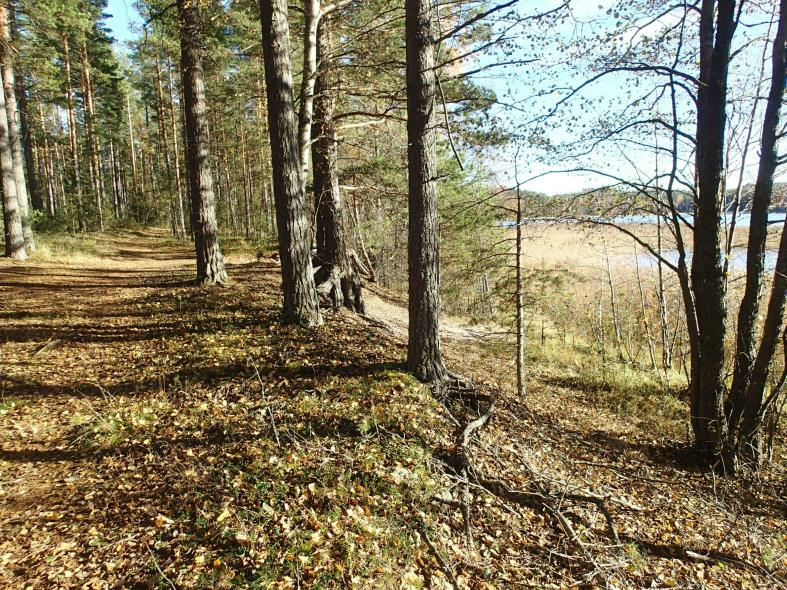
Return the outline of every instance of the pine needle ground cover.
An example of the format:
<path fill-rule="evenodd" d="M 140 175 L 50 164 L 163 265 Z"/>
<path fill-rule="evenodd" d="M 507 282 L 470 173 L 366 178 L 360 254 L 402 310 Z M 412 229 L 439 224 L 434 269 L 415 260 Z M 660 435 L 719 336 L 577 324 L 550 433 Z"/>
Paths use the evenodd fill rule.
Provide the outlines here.
<path fill-rule="evenodd" d="M 506 366 L 483 341 L 448 341 L 451 368 L 476 380 L 487 397 L 500 393 L 496 414 L 471 444 L 477 468 L 514 491 L 529 489 L 537 476 L 553 493 L 586 491 L 604 498 L 619 537 L 615 542 L 597 511 L 566 502 L 565 513 L 577 538 L 570 538 L 544 514 L 470 487 L 467 516 L 460 505 L 462 486 L 454 468 L 457 420 L 473 419 L 483 408 L 470 402 L 442 403 L 400 369 L 405 350 L 400 336 L 345 314 L 328 314 L 325 326 L 310 332 L 278 325 L 278 269 L 272 259 L 229 256 L 231 283 L 224 288 L 195 288 L 188 283 L 193 271 L 188 251 L 167 245 L 159 234 L 146 231 L 104 240 L 87 261 L 39 261 L 23 267 L 4 261 L 0 267 L 2 374 L 0 419 L 0 587 L 21 588 L 559 588 L 567 586 L 633 588 L 776 588 L 785 585 L 784 473 L 767 471 L 755 482 L 721 481 L 685 466 L 684 436 L 641 432 L 626 405 L 617 408 L 580 378 L 542 367 L 531 375 L 527 405 L 510 398 Z"/>

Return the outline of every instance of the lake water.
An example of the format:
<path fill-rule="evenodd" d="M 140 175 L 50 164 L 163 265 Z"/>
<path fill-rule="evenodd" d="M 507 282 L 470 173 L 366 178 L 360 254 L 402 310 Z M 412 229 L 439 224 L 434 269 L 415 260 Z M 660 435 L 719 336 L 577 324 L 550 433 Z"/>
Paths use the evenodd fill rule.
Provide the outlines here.
<path fill-rule="evenodd" d="M 743 272 L 746 268 L 747 248 L 733 248 L 730 254 L 730 270 L 734 273 Z M 634 215 L 630 216 L 621 216 L 616 218 L 616 223 L 627 224 L 656 224 L 658 218 L 654 215 Z M 637 254 L 637 262 L 644 268 L 654 268 L 658 265 L 656 258 L 648 252 Z M 765 253 L 765 269 L 771 271 L 775 268 L 778 253 L 776 249 L 768 249 Z M 740 228 L 749 228 L 751 221 L 751 212 L 738 213 L 736 226 Z M 769 217 L 769 223 L 775 224 L 784 223 L 787 214 L 783 212 L 770 212 Z M 663 257 L 673 264 L 677 264 L 678 258 L 677 250 L 663 251 Z M 635 254 L 617 256 L 621 262 L 635 264 Z M 731 213 L 726 213 L 726 223 L 731 223 L 733 217 Z M 692 218 L 692 214 L 683 214 L 689 222 Z M 689 250 L 688 255 L 690 265 L 691 252 Z"/>
<path fill-rule="evenodd" d="M 610 221 L 623 225 L 631 224 L 650 225 L 655 225 L 659 218 L 654 214 L 639 214 L 637 215 L 625 215 L 609 218 Z M 523 220 L 523 225 L 529 225 L 534 224 L 541 225 L 545 225 L 557 223 L 578 223 L 578 221 L 568 220 L 561 220 L 554 218 L 526 219 Z M 736 226 L 744 228 L 749 227 L 751 222 L 751 212 L 738 213 Z M 784 223 L 787 213 L 783 212 L 771 212 L 769 215 L 769 225 Z M 514 220 L 500 220 L 496 222 L 496 226 L 515 228 L 518 223 Z M 693 215 L 689 213 L 681 213 L 682 218 L 691 224 Z M 731 213 L 727 213 L 725 219 L 727 226 L 731 223 L 733 216 Z"/>
<path fill-rule="evenodd" d="M 615 223 L 628 224 L 657 224 L 657 216 L 650 214 L 639 215 L 619 216 L 614 218 Z M 751 222 L 751 212 L 738 213 L 736 227 L 749 227 Z M 783 212 L 771 212 L 769 215 L 769 223 L 784 223 L 787 213 Z M 682 213 L 683 218 L 690 222 L 692 221 L 693 215 L 688 213 Z M 730 224 L 734 215 L 730 213 L 726 213 L 726 223 Z"/>
<path fill-rule="evenodd" d="M 634 265 L 638 263 L 642 269 L 652 269 L 657 267 L 657 258 L 648 252 L 641 252 L 637 255 L 631 254 L 621 254 L 610 258 L 620 263 L 628 265 Z M 731 252 L 730 265 L 729 265 L 731 272 L 736 273 L 745 271 L 746 267 L 746 256 L 747 250 L 744 248 L 734 248 Z M 774 249 L 770 249 L 765 251 L 765 266 L 766 270 L 771 271 L 775 269 L 778 251 Z M 666 260 L 673 264 L 677 264 L 679 256 L 677 250 L 666 250 L 661 253 Z M 688 263 L 690 266 L 691 251 L 687 253 Z"/>

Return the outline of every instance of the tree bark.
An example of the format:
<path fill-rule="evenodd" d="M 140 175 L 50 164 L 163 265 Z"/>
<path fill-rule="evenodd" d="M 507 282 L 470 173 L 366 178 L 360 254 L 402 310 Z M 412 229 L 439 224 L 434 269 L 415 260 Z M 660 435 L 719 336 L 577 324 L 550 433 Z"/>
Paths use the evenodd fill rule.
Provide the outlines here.
<path fill-rule="evenodd" d="M 222 284 L 227 278 L 223 257 L 220 249 L 211 172 L 205 92 L 200 52 L 201 35 L 199 17 L 199 4 L 197 0 L 178 0 L 178 13 L 181 29 L 180 34 L 182 83 L 185 114 L 184 131 L 186 138 L 187 164 L 192 208 L 192 224 L 196 254 L 198 284 Z"/>
<path fill-rule="evenodd" d="M 37 178 L 34 160 L 34 154 L 31 130 L 28 123 L 30 116 L 28 109 L 27 96 L 23 77 L 17 61 L 12 60 L 14 69 L 15 89 L 18 107 L 19 119 L 19 131 L 23 149 L 25 170 L 27 175 L 27 187 L 32 206 L 37 210 L 44 210 L 44 204 Z M 10 34 L 12 45 L 16 44 L 18 37 L 14 4 L 10 3 L 9 16 Z"/>
<path fill-rule="evenodd" d="M 166 171 L 168 192 L 170 193 L 170 218 L 173 237 L 180 239 L 185 239 L 185 224 L 182 214 L 182 205 L 179 209 L 179 188 L 176 184 L 176 180 L 173 174 L 172 154 L 170 152 L 168 128 L 168 122 L 165 108 L 161 64 L 157 49 L 157 53 L 154 60 L 156 81 L 156 112 L 158 136 L 158 140 Z M 174 144 L 177 145 L 177 139 Z"/>
<path fill-rule="evenodd" d="M 433 22 L 436 10 L 435 0 L 405 0 L 406 28 L 408 168 L 408 241 L 409 315 L 407 367 L 419 379 L 426 382 L 439 382 L 445 380 L 448 374 L 441 356 L 439 330 L 440 301 L 438 225 L 437 206 L 437 173 L 434 118 L 435 94 L 435 42 L 433 34 Z"/>
<path fill-rule="evenodd" d="M 736 1 L 732 0 L 702 0 L 700 21 L 700 80 L 697 97 L 696 165 L 697 193 L 695 204 L 694 252 L 691 270 L 692 288 L 695 300 L 699 337 L 697 355 L 698 366 L 692 370 L 691 396 L 692 423 L 696 447 L 705 462 L 712 466 L 718 464 L 726 434 L 726 422 L 723 408 L 724 398 L 724 344 L 726 327 L 725 283 L 723 274 L 720 238 L 723 197 L 724 150 L 727 115 L 726 110 L 727 82 L 731 44 L 736 25 L 735 18 Z"/>
<path fill-rule="evenodd" d="M 5 92 L 9 139 L 13 161 L 13 174 L 15 179 L 18 204 L 26 247 L 28 252 L 35 251 L 35 242 L 29 216 L 29 199 L 25 174 L 25 158 L 19 128 L 19 110 L 17 102 L 11 39 L 7 8 L 0 8 L 0 66 L 4 91 Z"/>
<path fill-rule="evenodd" d="M 18 200 L 13 165 L 13 158 L 9 135 L 8 117 L 7 115 L 5 93 L 0 91 L 0 179 L 2 187 L 5 248 L 5 256 L 24 261 L 27 257 L 22 221 Z"/>
<path fill-rule="evenodd" d="M 348 251 L 346 239 L 346 226 L 337 170 L 337 136 L 333 117 L 334 105 L 330 60 L 331 44 L 330 19 L 323 19 L 318 27 L 317 40 L 317 57 L 319 65 L 314 90 L 314 121 L 311 134 L 312 142 L 313 187 L 315 202 L 317 259 L 319 267 L 315 274 L 318 293 L 329 301 L 334 309 L 344 306 L 358 313 L 365 313 L 361 280 L 352 265 Z"/>
<path fill-rule="evenodd" d="M 771 295 L 759 350 L 755 350 L 757 318 L 760 312 L 760 303 L 765 262 L 765 251 L 768 229 L 768 217 L 778 159 L 777 147 L 785 79 L 785 42 L 787 38 L 787 0 L 781 0 L 778 29 L 773 43 L 771 84 L 764 114 L 760 149 L 761 153 L 751 210 L 751 222 L 748 243 L 746 285 L 739 312 L 735 364 L 730 399 L 729 449 L 726 455 L 732 461 L 739 452 L 743 452 L 744 458 L 759 463 L 760 445 L 757 433 L 766 384 L 782 325 L 786 283 L 784 274 L 787 270 L 787 239 L 783 233 Z"/>
<path fill-rule="evenodd" d="M 290 58 L 289 31 L 286 0 L 260 0 L 266 88 L 268 100 L 268 121 L 271 139 L 272 171 L 280 256 L 284 305 L 282 318 L 284 323 L 314 326 L 321 324 L 321 319 L 310 254 L 309 225 L 306 215 L 294 105 L 292 76 Z"/>
<path fill-rule="evenodd" d="M 69 132 L 69 142 L 72 160 L 72 177 L 73 187 L 76 197 L 77 221 L 79 230 L 84 232 L 87 228 L 83 207 L 80 166 L 80 158 L 77 135 L 73 88 L 71 74 L 70 46 L 67 34 L 63 34 L 62 37 L 64 64 L 66 83 L 66 98 L 67 116 Z"/>
<path fill-rule="evenodd" d="M 89 159 L 89 165 L 90 178 L 95 200 L 96 212 L 100 231 L 104 231 L 103 202 L 104 198 L 103 183 L 100 156 L 101 149 L 96 127 L 96 112 L 93 93 L 92 75 L 89 58 L 87 45 L 84 41 L 81 54 L 82 62 L 82 68 L 84 108 Z"/>
<path fill-rule="evenodd" d="M 664 278 L 664 267 L 663 262 L 660 257 L 657 262 L 657 295 L 659 307 L 660 330 L 662 349 L 662 367 L 666 374 L 667 370 L 672 367 L 672 350 L 670 344 L 668 311 Z M 662 225 L 662 215 L 660 209 L 657 209 L 657 250 L 660 256 L 663 250 Z"/>
<path fill-rule="evenodd" d="M 321 4 L 320 0 L 304 0 L 304 42 L 302 80 L 301 84 L 298 123 L 298 137 L 302 190 L 305 194 L 309 164 L 308 160 L 311 146 L 315 88 L 317 72 L 317 32 L 320 20 Z"/>
<path fill-rule="evenodd" d="M 49 132 L 44 114 L 43 106 L 39 101 L 38 108 L 38 112 L 40 124 L 40 130 L 43 143 L 43 155 L 38 157 L 39 171 L 43 169 L 44 184 L 46 193 L 45 208 L 51 216 L 55 214 L 57 207 L 57 202 L 55 186 L 54 156 L 49 144 Z"/>
<path fill-rule="evenodd" d="M 169 112 L 173 138 L 173 152 L 175 179 L 177 192 L 177 210 L 178 222 L 183 240 L 186 238 L 186 232 L 184 208 L 183 187 L 180 165 L 180 154 L 179 139 L 177 129 L 177 121 L 175 113 L 175 80 L 171 69 L 168 65 L 169 89 Z"/>
<path fill-rule="evenodd" d="M 113 139 L 110 136 L 109 141 L 109 159 L 111 178 L 113 212 L 115 219 L 120 219 L 120 195 L 121 193 L 118 181 L 119 179 Z"/>
<path fill-rule="evenodd" d="M 137 161 L 132 116 L 130 98 L 130 90 L 126 95 L 126 105 L 129 140 L 129 147 L 132 170 L 132 189 L 134 198 L 139 198 L 139 193 L 137 177 Z"/>
<path fill-rule="evenodd" d="M 523 224 L 524 220 L 522 202 L 521 187 L 516 173 L 517 182 L 516 193 L 517 200 L 516 255 L 516 318 L 517 362 L 516 369 L 517 393 L 520 400 L 524 402 L 526 394 L 525 369 L 525 333 L 524 300 L 523 261 Z"/>
<path fill-rule="evenodd" d="M 243 224 L 244 236 L 247 240 L 251 238 L 251 212 L 250 208 L 251 194 L 251 184 L 249 178 L 249 166 L 248 155 L 246 147 L 246 138 L 242 121 L 239 124 L 239 134 L 241 142 L 241 159 L 243 187 L 243 203 L 244 215 Z"/>

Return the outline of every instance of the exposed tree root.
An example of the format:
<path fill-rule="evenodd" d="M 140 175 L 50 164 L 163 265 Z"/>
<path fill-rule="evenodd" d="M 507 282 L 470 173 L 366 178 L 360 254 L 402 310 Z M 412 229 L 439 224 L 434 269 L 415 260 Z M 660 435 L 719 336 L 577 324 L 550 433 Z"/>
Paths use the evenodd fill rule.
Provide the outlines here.
<path fill-rule="evenodd" d="M 426 544 L 432 552 L 443 570 L 452 583 L 453 587 L 458 589 L 459 587 L 453 567 L 449 564 L 447 560 L 436 547 L 429 536 L 426 524 L 422 517 L 419 516 L 418 523 L 419 531 Z"/>
<path fill-rule="evenodd" d="M 359 314 L 365 314 L 365 304 L 363 296 L 361 278 L 355 271 L 343 272 L 340 265 L 324 264 L 315 270 L 315 281 L 320 304 L 336 310 L 343 306 L 352 311 Z"/>
<path fill-rule="evenodd" d="M 568 516 L 565 507 L 568 502 L 579 504 L 589 504 L 595 507 L 605 520 L 609 537 L 616 544 L 620 544 L 613 517 L 607 506 L 608 498 L 586 492 L 580 493 L 553 490 L 548 480 L 537 473 L 528 465 L 523 462 L 531 479 L 530 489 L 524 490 L 513 489 L 502 480 L 485 477 L 473 460 L 470 448 L 473 435 L 487 425 L 493 416 L 497 402 L 497 396 L 493 396 L 485 409 L 477 418 L 468 421 L 463 425 L 451 414 L 458 427 L 456 438 L 455 453 L 452 467 L 462 487 L 461 496 L 457 504 L 462 513 L 468 543 L 473 546 L 471 513 L 470 508 L 471 489 L 478 489 L 493 496 L 502 501 L 542 513 L 552 522 L 555 530 L 563 534 L 581 553 L 581 559 L 594 569 L 588 575 L 592 578 L 599 576 L 607 580 L 605 568 L 598 564 L 591 553 L 586 542 L 582 540 Z M 471 381 L 452 375 L 449 382 L 433 388 L 434 395 L 450 410 L 447 403 L 458 396 L 465 397 L 472 392 L 477 399 L 478 390 Z"/>

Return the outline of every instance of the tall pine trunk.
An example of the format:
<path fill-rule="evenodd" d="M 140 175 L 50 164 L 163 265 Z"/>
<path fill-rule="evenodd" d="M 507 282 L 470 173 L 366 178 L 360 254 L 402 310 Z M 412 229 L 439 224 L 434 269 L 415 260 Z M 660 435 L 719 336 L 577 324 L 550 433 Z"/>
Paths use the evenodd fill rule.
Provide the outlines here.
<path fill-rule="evenodd" d="M 0 91 L 0 179 L 2 187 L 5 251 L 5 255 L 14 259 L 23 260 L 27 258 L 22 221 L 17 195 L 16 184 L 13 167 L 13 158 L 9 135 L 8 118 L 6 108 L 5 92 Z"/>
<path fill-rule="evenodd" d="M 162 79 L 161 64 L 157 49 L 157 53 L 154 59 L 156 82 L 156 115 L 159 151 L 162 155 L 167 178 L 166 183 L 170 197 L 170 205 L 171 225 L 173 237 L 180 239 L 185 238 L 185 231 L 183 220 L 179 215 L 177 200 L 177 195 L 173 189 L 175 188 L 171 152 L 170 154 L 167 120 L 165 112 L 163 85 Z"/>
<path fill-rule="evenodd" d="M 345 217 L 341 197 L 337 167 L 337 138 L 333 115 L 334 107 L 330 55 L 332 44 L 329 18 L 324 18 L 319 25 L 317 35 L 317 61 L 319 65 L 314 90 L 314 120 L 311 133 L 312 141 L 313 188 L 315 197 L 317 258 L 319 265 L 316 275 L 318 293 L 327 298 L 335 309 L 343 305 L 354 312 L 365 313 L 361 280 L 352 266 L 347 246 Z"/>
<path fill-rule="evenodd" d="M 103 202 L 104 198 L 103 183 L 100 155 L 101 149 L 96 124 L 96 110 L 95 106 L 92 76 L 88 52 L 87 43 L 83 42 L 81 54 L 84 107 L 84 111 L 89 159 L 89 169 L 91 184 L 95 201 L 97 219 L 100 231 L 104 231 Z"/>
<path fill-rule="evenodd" d="M 283 318 L 284 323 L 314 326 L 321 323 L 321 319 L 310 254 L 309 225 L 305 209 L 305 197 L 303 188 L 293 93 L 293 86 L 290 56 L 289 29 L 286 0 L 260 0 L 262 38 L 265 66 L 265 77 L 268 100 L 268 120 L 271 139 L 272 172 L 278 233 L 284 303 Z"/>
<path fill-rule="evenodd" d="M 19 111 L 16 94 L 16 88 L 10 31 L 7 8 L 0 8 L 0 70 L 2 70 L 2 81 L 6 99 L 6 110 L 7 114 L 9 139 L 13 161 L 13 174 L 15 179 L 18 204 L 26 247 L 29 252 L 35 251 L 35 242 L 29 216 L 29 199 L 25 174 L 25 159 L 19 127 Z"/>
<path fill-rule="evenodd" d="M 130 158 L 132 169 L 132 191 L 135 199 L 139 198 L 140 194 L 137 177 L 137 160 L 131 107 L 130 94 L 130 90 L 126 94 L 126 106 L 127 122 L 129 138 L 129 146 Z"/>
<path fill-rule="evenodd" d="M 692 368 L 691 399 L 692 422 L 697 450 L 707 464 L 717 464 L 726 434 L 726 422 L 724 412 L 724 346 L 726 327 L 725 282 L 723 273 L 720 240 L 723 200 L 724 150 L 727 115 L 726 110 L 727 84 L 731 43 L 735 28 L 736 1 L 732 0 L 702 0 L 700 21 L 700 76 L 697 99 L 696 164 L 697 192 L 695 207 L 694 253 L 691 268 L 692 291 L 694 295 L 698 329 L 698 348 L 693 356 L 699 365 Z"/>
<path fill-rule="evenodd" d="M 14 61 L 15 89 L 19 115 L 19 131 L 24 153 L 25 171 L 27 175 L 27 187 L 32 206 L 37 210 L 44 210 L 43 198 L 41 194 L 36 171 L 33 144 L 33 138 L 30 128 L 29 122 L 31 115 L 28 109 L 27 95 L 23 76 L 18 61 Z M 10 2 L 9 13 L 9 21 L 11 42 L 12 46 L 17 45 L 18 33 L 16 23 L 16 13 L 14 4 Z"/>
<path fill-rule="evenodd" d="M 45 208 L 51 216 L 56 213 L 57 205 L 55 183 L 54 162 L 56 158 L 49 144 L 49 134 L 43 109 L 43 105 L 39 102 L 38 107 L 38 112 L 40 125 L 40 129 L 43 145 L 43 154 L 38 158 L 39 166 L 39 171 L 43 170 L 43 177 L 45 189 Z"/>
<path fill-rule="evenodd" d="M 180 144 L 177 129 L 177 121 L 175 111 L 175 80 L 171 70 L 168 66 L 169 88 L 169 113 L 173 139 L 173 154 L 175 179 L 177 194 L 177 209 L 178 223 L 183 239 L 185 239 L 186 235 L 183 190 L 183 185 L 181 176 L 180 161 Z"/>
<path fill-rule="evenodd" d="M 83 207 L 80 158 L 77 134 L 73 87 L 71 73 L 70 45 L 68 35 L 64 33 L 62 37 L 64 65 L 66 81 L 66 103 L 69 134 L 69 146 L 71 151 L 72 165 L 72 187 L 76 200 L 76 210 L 78 227 L 80 231 L 85 231 L 87 226 Z"/>
<path fill-rule="evenodd" d="M 298 117 L 298 137 L 302 187 L 305 194 L 309 165 L 308 159 L 310 151 L 311 135 L 313 120 L 315 86 L 316 82 L 318 58 L 318 43 L 317 39 L 321 8 L 321 0 L 304 0 L 304 29 L 303 64 Z"/>
<path fill-rule="evenodd" d="M 408 240 L 409 314 L 407 367 L 419 379 L 426 382 L 444 381 L 448 375 L 441 356 L 439 332 L 440 299 L 439 286 L 439 250 L 438 239 L 436 138 L 434 122 L 435 94 L 435 42 L 433 34 L 433 22 L 436 11 L 435 0 L 406 0 L 406 29 L 408 168 L 408 213 L 409 217 Z"/>
<path fill-rule="evenodd" d="M 227 278 L 223 257 L 220 249 L 211 172 L 205 91 L 201 61 L 201 38 L 199 4 L 197 0 L 178 0 L 178 14 L 180 23 L 181 63 L 183 98 L 185 112 L 184 131 L 186 139 L 187 164 L 192 208 L 192 224 L 196 254 L 197 272 L 197 284 L 223 284 Z"/>

